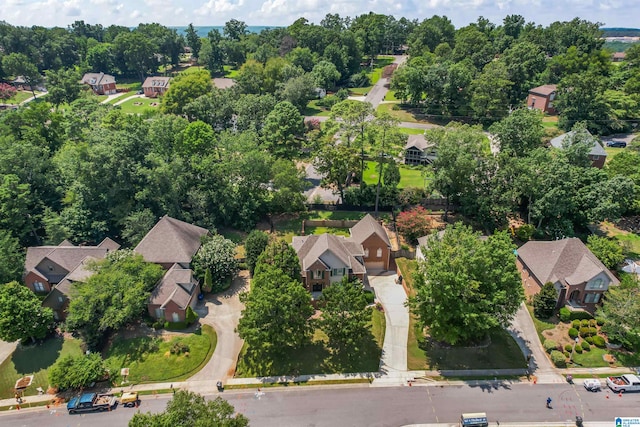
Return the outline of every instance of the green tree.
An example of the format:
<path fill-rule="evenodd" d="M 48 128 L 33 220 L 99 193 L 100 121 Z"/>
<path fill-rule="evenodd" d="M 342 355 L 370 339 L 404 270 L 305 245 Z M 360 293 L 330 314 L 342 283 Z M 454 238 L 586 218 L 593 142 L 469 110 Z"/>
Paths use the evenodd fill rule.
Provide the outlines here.
<path fill-rule="evenodd" d="M 218 74 L 223 72 L 224 58 L 224 51 L 222 45 L 222 37 L 217 29 L 213 29 L 207 34 L 207 38 L 202 40 L 202 47 L 200 52 L 199 61 L 202 64 L 209 70 L 212 75 Z"/>
<path fill-rule="evenodd" d="M 179 390 L 174 395 L 163 412 L 157 413 L 136 413 L 129 422 L 128 427 L 165 427 L 169 426 L 180 427 L 205 426 L 228 427 L 244 427 L 249 425 L 249 421 L 244 415 L 237 413 L 232 405 L 220 397 L 213 400 L 206 400 L 202 395 L 187 391 Z"/>
<path fill-rule="evenodd" d="M 357 279 L 350 280 L 345 276 L 341 282 L 335 283 L 323 290 L 321 299 L 322 303 L 322 315 L 318 323 L 319 328 L 329 337 L 329 346 L 337 352 L 346 351 L 351 354 L 358 354 L 361 349 L 360 345 L 370 332 L 371 311 L 368 309 L 362 283 Z"/>
<path fill-rule="evenodd" d="M 159 265 L 148 263 L 143 260 L 142 256 L 126 250 L 118 250 L 109 254 L 106 259 L 98 261 L 89 267 L 96 272 L 83 282 L 76 282 L 72 285 L 71 298 L 66 322 L 69 330 L 80 332 L 90 348 L 95 348 L 100 344 L 103 337 L 107 332 L 116 330 L 133 320 L 139 318 L 146 310 L 148 299 L 153 289 L 162 276 L 164 272 Z"/>
<path fill-rule="evenodd" d="M 353 149 L 344 144 L 334 144 L 333 141 L 328 141 L 321 146 L 314 161 L 314 167 L 322 176 L 322 186 L 335 188 L 340 195 L 340 200 L 344 202 L 344 191 L 346 182 L 350 181 L 350 177 L 358 167 L 358 158 Z"/>
<path fill-rule="evenodd" d="M 506 232 L 494 234 L 485 241 L 479 239 L 479 234 L 473 232 L 470 228 L 459 223 L 453 226 L 448 226 L 443 236 L 432 235 L 424 252 L 426 261 L 420 265 L 416 280 L 417 296 L 410 298 L 411 310 L 425 326 L 428 326 L 430 335 L 433 339 L 454 345 L 475 342 L 484 339 L 488 332 L 495 328 L 507 326 L 524 298 L 520 275 L 514 261 L 514 246 Z"/>
<path fill-rule="evenodd" d="M 30 216 L 33 201 L 33 197 L 29 184 L 21 183 L 19 177 L 12 174 L 0 175 L 0 229 L 10 230 L 13 235 L 17 237 L 23 242 L 27 241 L 28 233 L 32 231 L 31 214 Z"/>
<path fill-rule="evenodd" d="M 216 234 L 207 239 L 202 245 L 194 257 L 193 261 L 196 272 L 202 279 L 208 269 L 211 273 L 212 279 L 214 286 L 218 284 L 223 283 L 225 279 L 236 273 L 237 269 L 237 261 L 235 258 L 236 245 L 230 240 L 226 239 L 221 235 Z"/>
<path fill-rule="evenodd" d="M 225 37 L 231 40 L 240 41 L 247 33 L 247 26 L 245 22 L 234 19 L 231 19 L 224 24 L 223 33 Z"/>
<path fill-rule="evenodd" d="M 514 157 L 526 157 L 531 150 L 542 146 L 542 138 L 544 134 L 544 128 L 542 124 L 542 117 L 538 110 L 521 109 L 517 109 L 500 121 L 493 124 L 490 128 L 490 133 L 494 135 L 499 143 L 500 151 Z"/>
<path fill-rule="evenodd" d="M 315 82 L 318 87 L 326 89 L 330 89 L 334 86 L 335 82 L 340 81 L 341 75 L 334 64 L 328 61 L 324 60 L 315 64 L 313 68 L 312 74 Z"/>
<path fill-rule="evenodd" d="M 260 255 L 265 249 L 269 242 L 269 235 L 263 231 L 257 230 L 253 230 L 247 237 L 244 243 L 245 253 L 245 258 L 249 271 L 253 275 L 257 261 Z"/>
<path fill-rule="evenodd" d="M 110 43 L 100 43 L 87 49 L 86 60 L 91 70 L 96 72 L 115 73 L 115 62 L 114 45 Z"/>
<path fill-rule="evenodd" d="M 547 281 L 540 290 L 533 298 L 534 315 L 540 319 L 546 319 L 551 317 L 555 311 L 558 298 L 557 292 L 553 283 Z"/>
<path fill-rule="evenodd" d="M 213 288 L 213 282 L 211 270 L 207 268 L 206 270 L 205 268 L 204 278 L 204 282 L 202 287 L 202 291 L 206 293 L 212 292 Z"/>
<path fill-rule="evenodd" d="M 0 229 L 0 257 L 4 260 L 0 268 L 0 284 L 8 283 L 8 282 L 20 280 L 24 265 L 24 254 L 20 246 L 19 242 L 9 231 Z"/>
<path fill-rule="evenodd" d="M 292 279 L 300 281 L 300 274 L 301 268 L 299 259 L 295 250 L 283 239 L 274 239 L 269 242 L 257 259 L 255 270 L 256 275 L 260 274 L 262 270 L 279 269 Z"/>
<path fill-rule="evenodd" d="M 306 199 L 303 193 L 308 184 L 305 180 L 305 172 L 303 168 L 298 168 L 293 160 L 282 159 L 278 159 L 273 163 L 272 170 L 272 179 L 273 189 L 270 193 L 271 195 L 269 212 L 273 214 L 302 212 L 306 209 L 305 204 Z"/>
<path fill-rule="evenodd" d="M 185 32 L 186 34 L 186 39 L 187 43 L 191 49 L 192 55 L 195 58 L 199 58 L 200 51 L 202 44 L 201 40 L 196 31 L 192 23 L 189 24 Z"/>
<path fill-rule="evenodd" d="M 264 65 L 261 63 L 252 59 L 249 59 L 241 66 L 235 79 L 240 91 L 245 94 L 262 94 L 264 91 Z"/>
<path fill-rule="evenodd" d="M 79 83 L 80 77 L 78 73 L 72 69 L 60 69 L 56 71 L 52 70 L 47 70 L 46 74 L 47 80 L 48 100 L 56 106 L 65 103 L 69 104 L 79 97 L 81 88 Z"/>
<path fill-rule="evenodd" d="M 625 258 L 622 247 L 617 240 L 602 237 L 595 235 L 590 235 L 587 239 L 587 246 L 592 253 L 609 269 L 613 269 L 623 262 Z"/>
<path fill-rule="evenodd" d="M 317 97 L 315 90 L 316 87 L 312 76 L 309 72 L 289 79 L 284 84 L 280 94 L 283 99 L 290 102 L 298 108 L 298 110 L 302 112 L 306 107 L 309 101 Z"/>
<path fill-rule="evenodd" d="M 613 286 L 608 289 L 605 297 L 602 302 L 602 306 L 596 311 L 596 315 L 604 320 L 603 330 L 608 336 L 610 341 L 619 342 L 625 345 L 625 347 L 636 352 L 640 347 L 640 319 L 637 315 L 640 309 L 640 281 L 632 275 L 625 275 L 621 276 L 621 282 L 619 286 Z"/>
<path fill-rule="evenodd" d="M 471 107 L 477 119 L 490 122 L 501 119 L 507 115 L 509 107 L 509 95 L 511 87 L 513 83 L 509 78 L 508 70 L 504 64 L 498 61 L 488 62 L 481 72 L 473 81 L 471 87 Z"/>
<path fill-rule="evenodd" d="M 161 100 L 161 108 L 164 113 L 181 115 L 185 106 L 199 97 L 209 93 L 212 89 L 211 78 L 209 72 L 205 70 L 198 70 L 198 71 L 186 74 L 181 74 L 173 79 L 169 88 Z"/>
<path fill-rule="evenodd" d="M 114 41 L 114 49 L 116 53 L 116 57 L 119 58 L 121 71 L 136 74 L 140 81 L 143 82 L 146 74 L 155 72 L 158 65 L 158 61 L 154 56 L 154 46 L 152 40 L 144 35 L 139 31 L 120 33 Z"/>
<path fill-rule="evenodd" d="M 68 355 L 60 359 L 50 368 L 48 376 L 49 384 L 54 387 L 60 390 L 77 389 L 85 387 L 96 381 L 103 379 L 106 371 L 104 363 L 100 353 L 92 353 L 88 355 L 74 356 Z"/>
<path fill-rule="evenodd" d="M 286 100 L 275 105 L 274 109 L 268 114 L 265 120 L 263 131 L 266 147 L 275 157 L 291 159 L 299 153 L 300 147 L 300 137 L 304 131 L 303 117 L 295 106 Z"/>
<path fill-rule="evenodd" d="M 26 287 L 14 281 L 6 284 L 0 287 L 0 339 L 7 342 L 30 339 L 35 343 L 35 340 L 44 338 L 50 329 L 53 323 L 53 313 L 51 309 L 47 307 L 42 307 L 40 300 L 33 292 Z"/>
<path fill-rule="evenodd" d="M 42 77 L 36 65 L 25 55 L 21 53 L 17 53 L 13 52 L 2 56 L 2 69 L 7 73 L 16 77 L 22 76 L 24 79 L 27 86 L 29 86 L 32 92 L 34 99 L 36 98 L 35 91 L 36 86 L 42 82 Z"/>
<path fill-rule="evenodd" d="M 251 292 L 241 295 L 241 300 L 245 305 L 237 329 L 239 334 L 247 343 L 251 352 L 250 357 L 260 358 L 266 354 L 283 354 L 288 348 L 298 348 L 309 341 L 311 330 L 308 320 L 314 312 L 309 292 L 304 288 L 299 280 L 294 279 L 275 266 L 268 266 L 262 269 L 257 268 L 252 281 Z"/>

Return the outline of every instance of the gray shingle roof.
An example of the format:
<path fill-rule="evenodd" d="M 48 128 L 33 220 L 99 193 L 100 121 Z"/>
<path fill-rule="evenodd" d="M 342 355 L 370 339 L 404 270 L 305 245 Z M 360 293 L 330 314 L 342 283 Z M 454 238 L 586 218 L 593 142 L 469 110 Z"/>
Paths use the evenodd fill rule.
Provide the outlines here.
<path fill-rule="evenodd" d="M 372 235 L 375 234 L 381 238 L 388 247 L 392 247 L 385 230 L 380 223 L 369 214 L 368 214 L 350 229 L 352 239 L 356 242 L 361 244 Z"/>
<path fill-rule="evenodd" d="M 593 136 L 587 131 L 585 130 L 591 138 L 593 143 L 591 150 L 588 154 L 595 156 L 607 156 L 606 152 L 597 138 Z M 571 137 L 575 135 L 576 131 L 570 131 L 552 139 L 551 138 L 550 144 L 556 148 L 562 149 L 564 140 Z"/>
<path fill-rule="evenodd" d="M 143 83 L 142 88 L 168 88 L 170 85 L 171 77 L 165 77 L 160 76 L 156 77 L 147 77 Z"/>
<path fill-rule="evenodd" d="M 83 79 L 82 77 L 81 83 L 85 84 L 94 85 L 104 85 L 116 82 L 115 77 L 111 75 L 107 74 L 100 72 L 102 73 L 88 73 L 84 74 Z"/>
<path fill-rule="evenodd" d="M 530 93 L 546 96 L 550 96 L 549 95 L 557 90 L 557 85 L 553 84 L 547 84 L 549 85 L 544 85 L 533 88 L 529 90 L 529 94 Z"/>
<path fill-rule="evenodd" d="M 201 245 L 201 237 L 209 234 L 209 230 L 164 215 L 145 236 L 136 247 L 134 251 L 142 255 L 146 261 L 159 264 L 190 263 L 193 257 Z"/>
<path fill-rule="evenodd" d="M 564 281 L 571 285 L 583 283 L 591 279 L 601 272 L 605 272 L 613 284 L 619 284 L 618 280 L 577 237 L 553 241 L 530 241 L 518 249 L 518 256 L 540 283 Z"/>
<path fill-rule="evenodd" d="M 352 270 L 354 274 L 366 273 L 364 265 L 355 257 L 359 256 L 363 256 L 364 252 L 362 245 L 350 239 L 326 233 L 320 235 L 300 236 L 293 237 L 292 246 L 296 251 L 300 260 L 303 272 L 305 271 L 318 260 L 329 268 L 333 268 L 328 262 L 324 255 L 328 252 L 332 254 Z"/>
<path fill-rule="evenodd" d="M 404 147 L 405 150 L 409 148 L 414 147 L 420 150 L 420 151 L 424 151 L 428 147 L 434 146 L 435 144 L 428 142 L 425 138 L 424 134 L 420 134 L 416 135 L 409 135 L 407 142 Z"/>
<path fill-rule="evenodd" d="M 175 303 L 183 309 L 187 308 L 197 288 L 197 283 L 193 276 L 193 270 L 182 268 L 178 264 L 174 264 L 166 273 L 154 289 L 149 300 L 149 304 L 164 306 L 171 301 Z"/>
<path fill-rule="evenodd" d="M 65 296 L 70 299 L 72 284 L 76 282 L 85 282 L 94 272 L 88 269 L 88 263 L 99 260 L 90 256 L 86 256 L 80 263 L 80 264 L 67 274 L 43 300 L 43 304 L 56 310 L 62 307 L 65 301 L 59 301 L 57 296 Z"/>

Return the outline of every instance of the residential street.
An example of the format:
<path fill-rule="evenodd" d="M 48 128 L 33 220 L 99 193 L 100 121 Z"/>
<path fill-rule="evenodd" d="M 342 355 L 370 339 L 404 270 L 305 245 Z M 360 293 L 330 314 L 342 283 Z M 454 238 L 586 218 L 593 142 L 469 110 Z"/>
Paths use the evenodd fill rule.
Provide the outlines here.
<path fill-rule="evenodd" d="M 199 382 L 225 380 L 233 376 L 238 356 L 244 342 L 235 331 L 244 305 L 240 302 L 239 295 L 249 289 L 249 271 L 243 270 L 237 276 L 228 290 L 222 293 L 207 297 L 204 305 L 199 304 L 196 311 L 200 317 L 200 323 L 212 326 L 217 332 L 217 345 L 213 355 L 205 367 L 187 381 L 197 390 Z"/>
<path fill-rule="evenodd" d="M 388 78 L 381 77 L 367 94 L 363 101 L 369 102 L 375 110 L 384 99 L 389 89 L 390 82 Z M 407 55 L 394 55 L 394 59 L 393 63 L 399 66 L 403 64 L 407 59 Z"/>
<path fill-rule="evenodd" d="M 249 419 L 252 426 L 268 427 L 331 426 L 398 426 L 415 424 L 440 423 L 444 426 L 454 425 L 462 412 L 486 412 L 492 426 L 507 426 L 511 422 L 518 422 L 520 426 L 574 425 L 575 415 L 583 416 L 586 427 L 610 426 L 614 417 L 637 416 L 640 403 L 640 394 L 626 394 L 621 397 L 606 391 L 595 393 L 588 392 L 580 385 L 557 384 L 545 385 L 522 384 L 496 381 L 478 385 L 466 384 L 443 386 L 384 387 L 380 388 L 327 386 L 264 389 L 258 396 L 256 390 L 226 391 L 221 395 Z M 111 412 L 69 416 L 64 407 L 35 409 L 0 413 L 2 425 L 63 427 L 74 426 L 103 427 L 124 426 L 135 412 L 135 409 L 119 407 Z M 141 412 L 157 412 L 163 410 L 169 397 L 165 396 L 142 396 Z M 553 398 L 552 409 L 545 409 L 544 404 L 548 396 Z M 592 423 L 596 421 L 609 423 Z"/>

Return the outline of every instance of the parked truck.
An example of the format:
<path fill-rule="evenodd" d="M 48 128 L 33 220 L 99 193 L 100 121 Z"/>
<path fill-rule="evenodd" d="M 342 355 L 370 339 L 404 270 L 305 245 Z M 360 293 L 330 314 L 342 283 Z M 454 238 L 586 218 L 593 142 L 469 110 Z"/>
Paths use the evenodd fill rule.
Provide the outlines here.
<path fill-rule="evenodd" d="M 611 390 L 615 392 L 619 392 L 640 391 L 640 379 L 638 376 L 630 374 L 624 374 L 626 375 L 608 377 L 606 381 L 608 386 Z"/>
<path fill-rule="evenodd" d="M 114 396 L 109 394 L 87 393 L 82 394 L 82 395 L 74 397 L 68 402 L 67 407 L 69 414 L 73 414 L 83 412 L 106 411 L 113 409 L 117 405 L 118 399 Z"/>

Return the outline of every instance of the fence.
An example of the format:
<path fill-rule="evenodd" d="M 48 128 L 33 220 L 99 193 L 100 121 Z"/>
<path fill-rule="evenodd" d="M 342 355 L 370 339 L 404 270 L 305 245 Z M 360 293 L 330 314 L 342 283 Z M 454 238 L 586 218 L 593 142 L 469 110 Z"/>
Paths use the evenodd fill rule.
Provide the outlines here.
<path fill-rule="evenodd" d="M 350 228 L 356 225 L 360 221 L 356 220 L 303 220 L 303 230 L 307 227 L 321 227 L 344 228 Z"/>
<path fill-rule="evenodd" d="M 395 259 L 396 258 L 400 258 L 415 259 L 416 255 L 415 251 L 414 251 L 407 249 L 401 249 L 397 250 L 392 250 L 391 253 L 391 258 Z"/>

